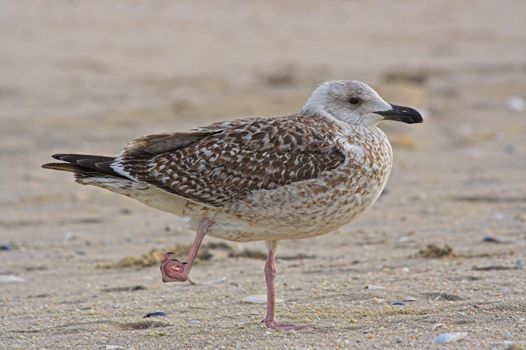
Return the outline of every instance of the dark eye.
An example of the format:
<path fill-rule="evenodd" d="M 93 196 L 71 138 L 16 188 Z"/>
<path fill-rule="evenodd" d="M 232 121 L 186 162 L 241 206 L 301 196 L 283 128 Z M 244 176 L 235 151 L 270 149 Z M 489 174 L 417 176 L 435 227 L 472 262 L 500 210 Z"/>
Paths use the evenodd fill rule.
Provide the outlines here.
<path fill-rule="evenodd" d="M 353 97 L 349 99 L 349 103 L 353 105 L 355 105 L 361 102 L 361 100 L 360 99 L 356 97 Z"/>

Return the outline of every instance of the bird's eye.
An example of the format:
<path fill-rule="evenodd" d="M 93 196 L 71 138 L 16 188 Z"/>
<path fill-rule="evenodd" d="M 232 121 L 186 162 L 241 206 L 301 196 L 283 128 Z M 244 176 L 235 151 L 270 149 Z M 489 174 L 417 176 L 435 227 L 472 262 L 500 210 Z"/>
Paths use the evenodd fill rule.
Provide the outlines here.
<path fill-rule="evenodd" d="M 349 103 L 353 105 L 355 105 L 361 102 L 361 100 L 360 99 L 356 97 L 353 97 L 349 99 Z"/>

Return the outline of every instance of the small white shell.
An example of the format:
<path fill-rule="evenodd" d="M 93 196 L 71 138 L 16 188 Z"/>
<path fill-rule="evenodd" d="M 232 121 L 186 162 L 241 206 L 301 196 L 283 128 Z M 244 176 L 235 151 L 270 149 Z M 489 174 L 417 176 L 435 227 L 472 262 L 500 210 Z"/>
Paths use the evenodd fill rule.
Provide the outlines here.
<path fill-rule="evenodd" d="M 433 343 L 438 344 L 445 344 L 455 342 L 460 340 L 466 337 L 469 334 L 466 332 L 453 332 L 449 333 L 445 333 L 438 336 L 433 339 Z"/>
<path fill-rule="evenodd" d="M 367 285 L 365 289 L 372 290 L 381 290 L 386 288 L 380 285 Z"/>
<path fill-rule="evenodd" d="M 247 303 L 262 304 L 266 304 L 266 295 L 250 295 L 252 296 L 248 296 L 241 300 L 242 303 Z M 276 298 L 276 302 L 281 303 L 283 302 L 283 300 L 278 298 Z"/>
<path fill-rule="evenodd" d="M 511 111 L 516 112 L 521 112 L 525 110 L 526 108 L 526 103 L 525 99 L 519 96 L 510 96 L 505 102 L 506 107 Z"/>
<path fill-rule="evenodd" d="M 411 243 L 415 241 L 414 237 L 407 236 L 403 236 L 399 238 L 399 242 L 400 244 L 404 244 Z"/>
<path fill-rule="evenodd" d="M 0 283 L 14 283 L 23 282 L 26 280 L 22 278 L 12 275 L 0 275 Z"/>
<path fill-rule="evenodd" d="M 219 276 L 221 277 L 214 278 L 207 281 L 202 284 L 208 285 L 212 285 L 224 283 L 226 281 L 226 277 L 224 276 Z"/>

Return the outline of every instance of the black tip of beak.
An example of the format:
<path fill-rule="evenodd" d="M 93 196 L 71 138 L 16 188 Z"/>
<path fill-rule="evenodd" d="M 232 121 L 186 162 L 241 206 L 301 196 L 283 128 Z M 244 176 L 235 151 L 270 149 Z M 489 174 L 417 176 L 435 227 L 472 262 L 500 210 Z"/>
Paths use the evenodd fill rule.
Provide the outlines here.
<path fill-rule="evenodd" d="M 422 123 L 423 119 L 420 113 L 413 108 L 395 105 L 391 105 L 392 109 L 391 110 L 374 112 L 383 116 L 387 120 L 391 120 L 398 121 L 410 124 L 417 123 Z"/>

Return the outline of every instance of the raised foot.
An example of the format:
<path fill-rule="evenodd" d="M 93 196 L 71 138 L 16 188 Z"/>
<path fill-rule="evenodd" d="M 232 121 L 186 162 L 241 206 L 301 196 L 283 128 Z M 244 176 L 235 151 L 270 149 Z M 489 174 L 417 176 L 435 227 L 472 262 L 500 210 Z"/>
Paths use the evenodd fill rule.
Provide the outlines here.
<path fill-rule="evenodd" d="M 188 265 L 186 262 L 182 262 L 176 259 L 172 258 L 173 253 L 169 252 L 164 255 L 160 268 L 163 282 L 185 282 L 188 278 Z"/>
<path fill-rule="evenodd" d="M 263 320 L 262 323 L 265 323 L 266 327 L 270 329 L 281 331 L 296 331 L 306 329 L 312 329 L 315 327 L 312 325 L 302 325 L 286 324 L 280 323 L 275 320 Z"/>

